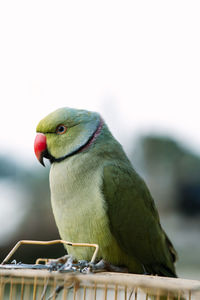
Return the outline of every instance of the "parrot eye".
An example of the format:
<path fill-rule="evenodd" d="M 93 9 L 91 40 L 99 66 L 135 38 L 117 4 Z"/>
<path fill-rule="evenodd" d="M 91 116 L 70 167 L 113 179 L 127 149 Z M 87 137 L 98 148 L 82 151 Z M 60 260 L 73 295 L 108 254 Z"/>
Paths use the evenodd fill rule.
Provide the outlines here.
<path fill-rule="evenodd" d="M 64 134 L 67 130 L 67 127 L 63 125 L 59 125 L 56 130 L 56 133 L 60 135 Z"/>

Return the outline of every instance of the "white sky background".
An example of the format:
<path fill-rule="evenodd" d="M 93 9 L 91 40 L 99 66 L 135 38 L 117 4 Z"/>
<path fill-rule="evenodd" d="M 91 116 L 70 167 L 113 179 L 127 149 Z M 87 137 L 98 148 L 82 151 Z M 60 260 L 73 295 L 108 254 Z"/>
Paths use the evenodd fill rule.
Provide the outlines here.
<path fill-rule="evenodd" d="M 82 1 L 20 0 L 1 0 L 0 6 L 0 153 L 8 153 L 31 164 L 37 163 L 33 153 L 33 143 L 35 135 L 35 128 L 39 120 L 51 111 L 63 106 L 82 108 L 101 112 L 117 138 L 125 145 L 134 135 L 151 131 L 164 132 L 176 137 L 200 154 L 200 1 L 169 0 L 147 1 L 86 0 Z"/>

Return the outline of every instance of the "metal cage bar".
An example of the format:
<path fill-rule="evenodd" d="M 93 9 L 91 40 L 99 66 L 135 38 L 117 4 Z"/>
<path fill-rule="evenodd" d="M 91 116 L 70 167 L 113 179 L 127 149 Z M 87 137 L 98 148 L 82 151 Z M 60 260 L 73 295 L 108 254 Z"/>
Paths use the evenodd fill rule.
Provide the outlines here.
<path fill-rule="evenodd" d="M 91 247 L 95 248 L 95 250 L 91 259 L 91 263 L 94 263 L 99 249 L 99 245 L 98 244 L 80 243 L 75 243 L 67 241 L 61 240 L 42 241 L 30 240 L 21 240 L 16 243 L 16 244 L 8 254 L 5 258 L 2 263 L 2 265 L 9 261 L 9 260 L 21 245 L 25 244 L 28 245 L 52 245 L 61 243 L 62 244 L 74 247 Z"/>
<path fill-rule="evenodd" d="M 200 281 L 189 280 L 173 278 L 164 278 L 156 276 L 152 276 L 115 273 L 81 274 L 50 272 L 43 270 L 0 270 L 0 300 L 13 300 L 17 299 L 24 300 L 28 299 L 35 300 L 49 300 L 53 299 L 64 300 L 89 300 L 97 300 L 101 299 L 108 300 L 148 300 L 153 299 L 158 300 L 163 299 L 164 295 L 166 300 L 170 300 L 174 299 L 179 300 L 185 299 L 186 300 L 200 300 Z"/>

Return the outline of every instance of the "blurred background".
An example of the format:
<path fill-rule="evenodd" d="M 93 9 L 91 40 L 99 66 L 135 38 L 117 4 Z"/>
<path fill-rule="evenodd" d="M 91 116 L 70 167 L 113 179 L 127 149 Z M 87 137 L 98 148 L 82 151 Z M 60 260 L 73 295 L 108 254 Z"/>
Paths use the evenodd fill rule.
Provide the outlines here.
<path fill-rule="evenodd" d="M 91 110 L 100 112 L 116 138 L 120 141 L 135 168 L 148 184 L 159 211 L 162 225 L 172 241 L 179 254 L 177 269 L 179 276 L 186 278 L 200 279 L 200 140 L 199 136 L 200 120 L 199 116 L 200 102 L 200 5 L 199 1 L 125 1 L 104 0 L 100 1 L 55 1 L 49 0 L 21 1 L 8 0 L 0 2 L 0 99 L 1 103 L 0 118 L 0 257 L 1 261 L 18 240 L 23 239 L 49 240 L 58 238 L 58 232 L 52 215 L 48 180 L 49 166 L 43 169 L 34 156 L 33 147 L 36 126 L 40 119 L 57 108 L 66 106 Z M 36 247 L 24 246 L 15 255 L 16 261 L 33 262 L 37 256 L 47 257 L 58 257 L 64 253 L 63 247 Z"/>

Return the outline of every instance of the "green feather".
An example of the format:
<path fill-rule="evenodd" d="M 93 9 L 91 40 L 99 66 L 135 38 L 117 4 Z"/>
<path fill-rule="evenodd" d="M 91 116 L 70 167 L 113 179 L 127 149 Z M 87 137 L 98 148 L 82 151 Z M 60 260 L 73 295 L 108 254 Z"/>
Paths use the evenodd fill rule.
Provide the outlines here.
<path fill-rule="evenodd" d="M 103 187 L 103 191 L 108 207 L 108 213 L 111 231 L 124 251 L 131 256 L 135 257 L 144 265 L 145 269 L 148 273 L 161 275 L 162 276 L 176 276 L 173 263 L 174 257 L 169 246 L 168 239 L 161 227 L 157 211 L 152 198 L 145 184 L 130 165 L 119 164 L 118 166 L 109 165 L 104 168 Z"/>

